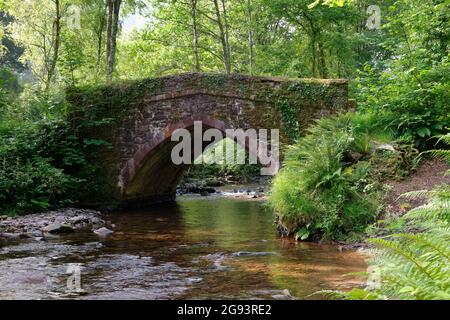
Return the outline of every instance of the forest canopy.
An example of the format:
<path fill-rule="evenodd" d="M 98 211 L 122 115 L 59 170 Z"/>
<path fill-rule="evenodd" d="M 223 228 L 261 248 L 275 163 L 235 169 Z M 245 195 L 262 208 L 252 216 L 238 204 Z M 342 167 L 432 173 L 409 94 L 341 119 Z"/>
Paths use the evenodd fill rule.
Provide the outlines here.
<path fill-rule="evenodd" d="M 70 85 L 120 79 L 141 78 L 190 71 L 247 73 L 259 75 L 275 75 L 293 77 L 343 78 L 359 78 L 362 72 L 385 72 L 401 67 L 419 81 L 421 70 L 448 59 L 448 2 L 435 0 L 383 1 L 375 2 L 364 0 L 342 1 L 282 0 L 181 0 L 52 0 L 34 1 L 4 0 L 2 6 L 5 13 L 2 17 L 4 38 L 23 48 L 23 54 L 14 56 L 32 71 L 35 79 L 45 87 L 61 83 Z M 141 18 L 138 28 L 132 29 L 126 23 L 129 16 Z M 14 50 L 7 50 L 4 55 L 14 55 Z"/>

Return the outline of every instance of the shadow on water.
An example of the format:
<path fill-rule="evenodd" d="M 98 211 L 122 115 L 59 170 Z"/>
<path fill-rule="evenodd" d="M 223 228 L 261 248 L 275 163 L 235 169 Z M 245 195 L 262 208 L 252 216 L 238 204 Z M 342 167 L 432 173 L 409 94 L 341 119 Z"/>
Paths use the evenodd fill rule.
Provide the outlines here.
<path fill-rule="evenodd" d="M 198 299 L 243 298 L 252 299 L 265 298 L 274 299 L 303 298 L 318 290 L 334 288 L 344 289 L 361 283 L 361 279 L 347 275 L 351 273 L 365 271 L 366 266 L 363 257 L 353 252 L 339 252 L 336 247 L 313 244 L 297 243 L 291 240 L 279 239 L 275 232 L 272 213 L 264 209 L 261 202 L 221 198 L 213 199 L 184 197 L 175 204 L 160 206 L 145 210 L 108 213 L 105 218 L 115 225 L 115 233 L 107 238 L 99 238 L 93 233 L 79 233 L 40 242 L 31 241 L 12 244 L 0 248 L 0 299 L 59 298 L 75 297 L 81 299 Z M 67 267 L 70 263 L 80 266 L 83 293 L 75 296 L 67 294 Z"/>

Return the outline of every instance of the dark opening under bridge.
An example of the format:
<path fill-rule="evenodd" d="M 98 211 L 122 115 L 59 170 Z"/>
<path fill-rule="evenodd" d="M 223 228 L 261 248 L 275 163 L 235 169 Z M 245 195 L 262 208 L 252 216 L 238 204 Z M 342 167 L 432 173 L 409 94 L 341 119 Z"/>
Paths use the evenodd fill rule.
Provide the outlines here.
<path fill-rule="evenodd" d="M 233 75 L 191 73 L 179 75 L 125 82 L 104 86 L 68 89 L 68 114 L 78 138 L 83 142 L 90 165 L 76 169 L 79 175 L 86 178 L 86 201 L 92 204 L 117 206 L 142 205 L 174 199 L 177 185 L 186 166 L 172 164 L 171 151 L 175 143 L 171 141 L 171 135 L 177 129 L 183 128 L 191 130 L 195 121 L 202 121 L 204 129 L 215 128 L 223 131 L 227 129 L 279 129 L 281 143 L 290 143 L 294 130 L 304 130 L 315 119 L 327 116 L 348 108 L 348 81 L 342 80 L 295 79 Z"/>

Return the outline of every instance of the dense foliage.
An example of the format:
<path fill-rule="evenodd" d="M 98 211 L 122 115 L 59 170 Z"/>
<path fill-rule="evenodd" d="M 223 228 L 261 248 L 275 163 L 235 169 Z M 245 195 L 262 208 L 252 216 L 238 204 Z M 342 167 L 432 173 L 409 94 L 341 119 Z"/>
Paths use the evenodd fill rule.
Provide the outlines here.
<path fill-rule="evenodd" d="M 295 233 L 297 237 L 303 240 L 312 237 L 323 236 L 329 238 L 337 238 L 348 233 L 362 231 L 367 225 L 375 220 L 380 211 L 380 204 L 383 192 L 383 179 L 402 177 L 414 166 L 414 156 L 417 152 L 410 142 L 400 139 L 395 140 L 394 135 L 378 124 L 374 116 L 363 116 L 348 114 L 334 118 L 321 120 L 308 130 L 308 134 L 287 150 L 284 166 L 274 180 L 270 202 L 277 211 L 281 223 L 289 234 Z"/>
<path fill-rule="evenodd" d="M 352 83 L 352 91 L 356 94 L 358 111 L 375 117 L 376 121 L 361 125 L 360 120 L 353 124 L 357 116 L 350 120 L 347 128 L 339 126 L 340 118 L 330 122 L 334 126 L 326 128 L 320 123 L 312 129 L 307 137 L 300 139 L 288 152 L 284 168 L 274 182 L 271 199 L 272 206 L 278 211 L 281 224 L 287 228 L 288 233 L 296 232 L 298 237 L 305 239 L 314 235 L 335 238 L 350 231 L 361 230 L 370 219 L 375 219 L 378 212 L 376 204 L 380 202 L 380 194 L 383 190 L 382 183 L 386 176 L 397 177 L 407 174 L 414 165 L 413 161 L 418 149 L 425 149 L 437 142 L 435 136 L 447 132 L 450 121 L 449 90 L 449 5 L 443 1 L 389 1 L 381 7 L 383 26 L 377 34 L 377 42 L 366 43 L 365 49 L 372 53 L 368 61 L 360 61 L 360 68 L 356 68 L 355 79 Z M 374 144 L 389 143 L 392 150 L 370 152 L 369 161 L 348 162 L 354 152 L 366 154 Z M 372 132 L 389 132 L 391 136 L 378 141 L 376 137 L 371 136 Z M 354 130 L 355 125 L 369 130 L 363 131 Z"/>
<path fill-rule="evenodd" d="M 449 123 L 450 75 L 449 49 L 450 31 L 450 5 L 445 1 L 396 1 L 390 6 L 386 8 L 387 21 L 383 29 L 387 34 L 380 46 L 390 53 L 389 59 L 381 59 L 365 65 L 359 72 L 356 83 L 356 93 L 362 112 L 374 111 L 378 114 L 386 115 L 390 125 L 402 134 L 412 137 L 423 146 L 425 144 L 432 145 L 431 137 L 444 133 Z"/>
<path fill-rule="evenodd" d="M 347 293 L 328 291 L 324 293 L 330 297 L 355 300 L 382 299 L 427 300 L 450 300 L 450 187 L 447 183 L 430 191 L 416 191 L 403 195 L 410 198 L 425 197 L 429 200 L 425 205 L 413 209 L 400 219 L 415 227 L 420 232 L 395 234 L 385 238 L 373 239 L 369 241 L 377 247 L 373 252 L 373 257 L 370 262 L 376 273 L 376 282 L 371 288 L 363 289 L 354 289 Z M 450 150 L 439 150 L 434 152 L 435 156 L 444 157 L 450 161 Z M 450 135 L 446 135 L 442 139 L 450 145 Z"/>
<path fill-rule="evenodd" d="M 71 132 L 67 121 L 60 119 L 44 119 L 40 113 L 42 106 L 48 106 L 48 101 L 35 101 L 34 110 L 27 113 L 21 113 L 22 121 L 15 120 L 16 113 L 12 114 L 6 110 L 3 116 L 3 120 L 0 124 L 0 210 L 7 214 L 30 213 L 69 204 L 76 199 L 77 190 L 82 181 L 68 174 L 73 167 L 84 163 L 84 158 L 80 151 L 80 147 Z M 30 116 L 34 121 L 25 118 Z"/>

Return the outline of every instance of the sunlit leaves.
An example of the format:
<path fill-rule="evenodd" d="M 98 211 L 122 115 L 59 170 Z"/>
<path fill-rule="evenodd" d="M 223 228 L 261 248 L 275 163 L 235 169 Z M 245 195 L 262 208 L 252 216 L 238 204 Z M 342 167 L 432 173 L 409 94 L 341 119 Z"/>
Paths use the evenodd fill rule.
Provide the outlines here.
<path fill-rule="evenodd" d="M 345 5 L 346 3 L 350 3 L 355 2 L 352 0 L 316 0 L 316 1 L 312 3 L 309 5 L 308 6 L 309 9 L 312 9 L 318 5 L 335 6 L 341 7 Z"/>

